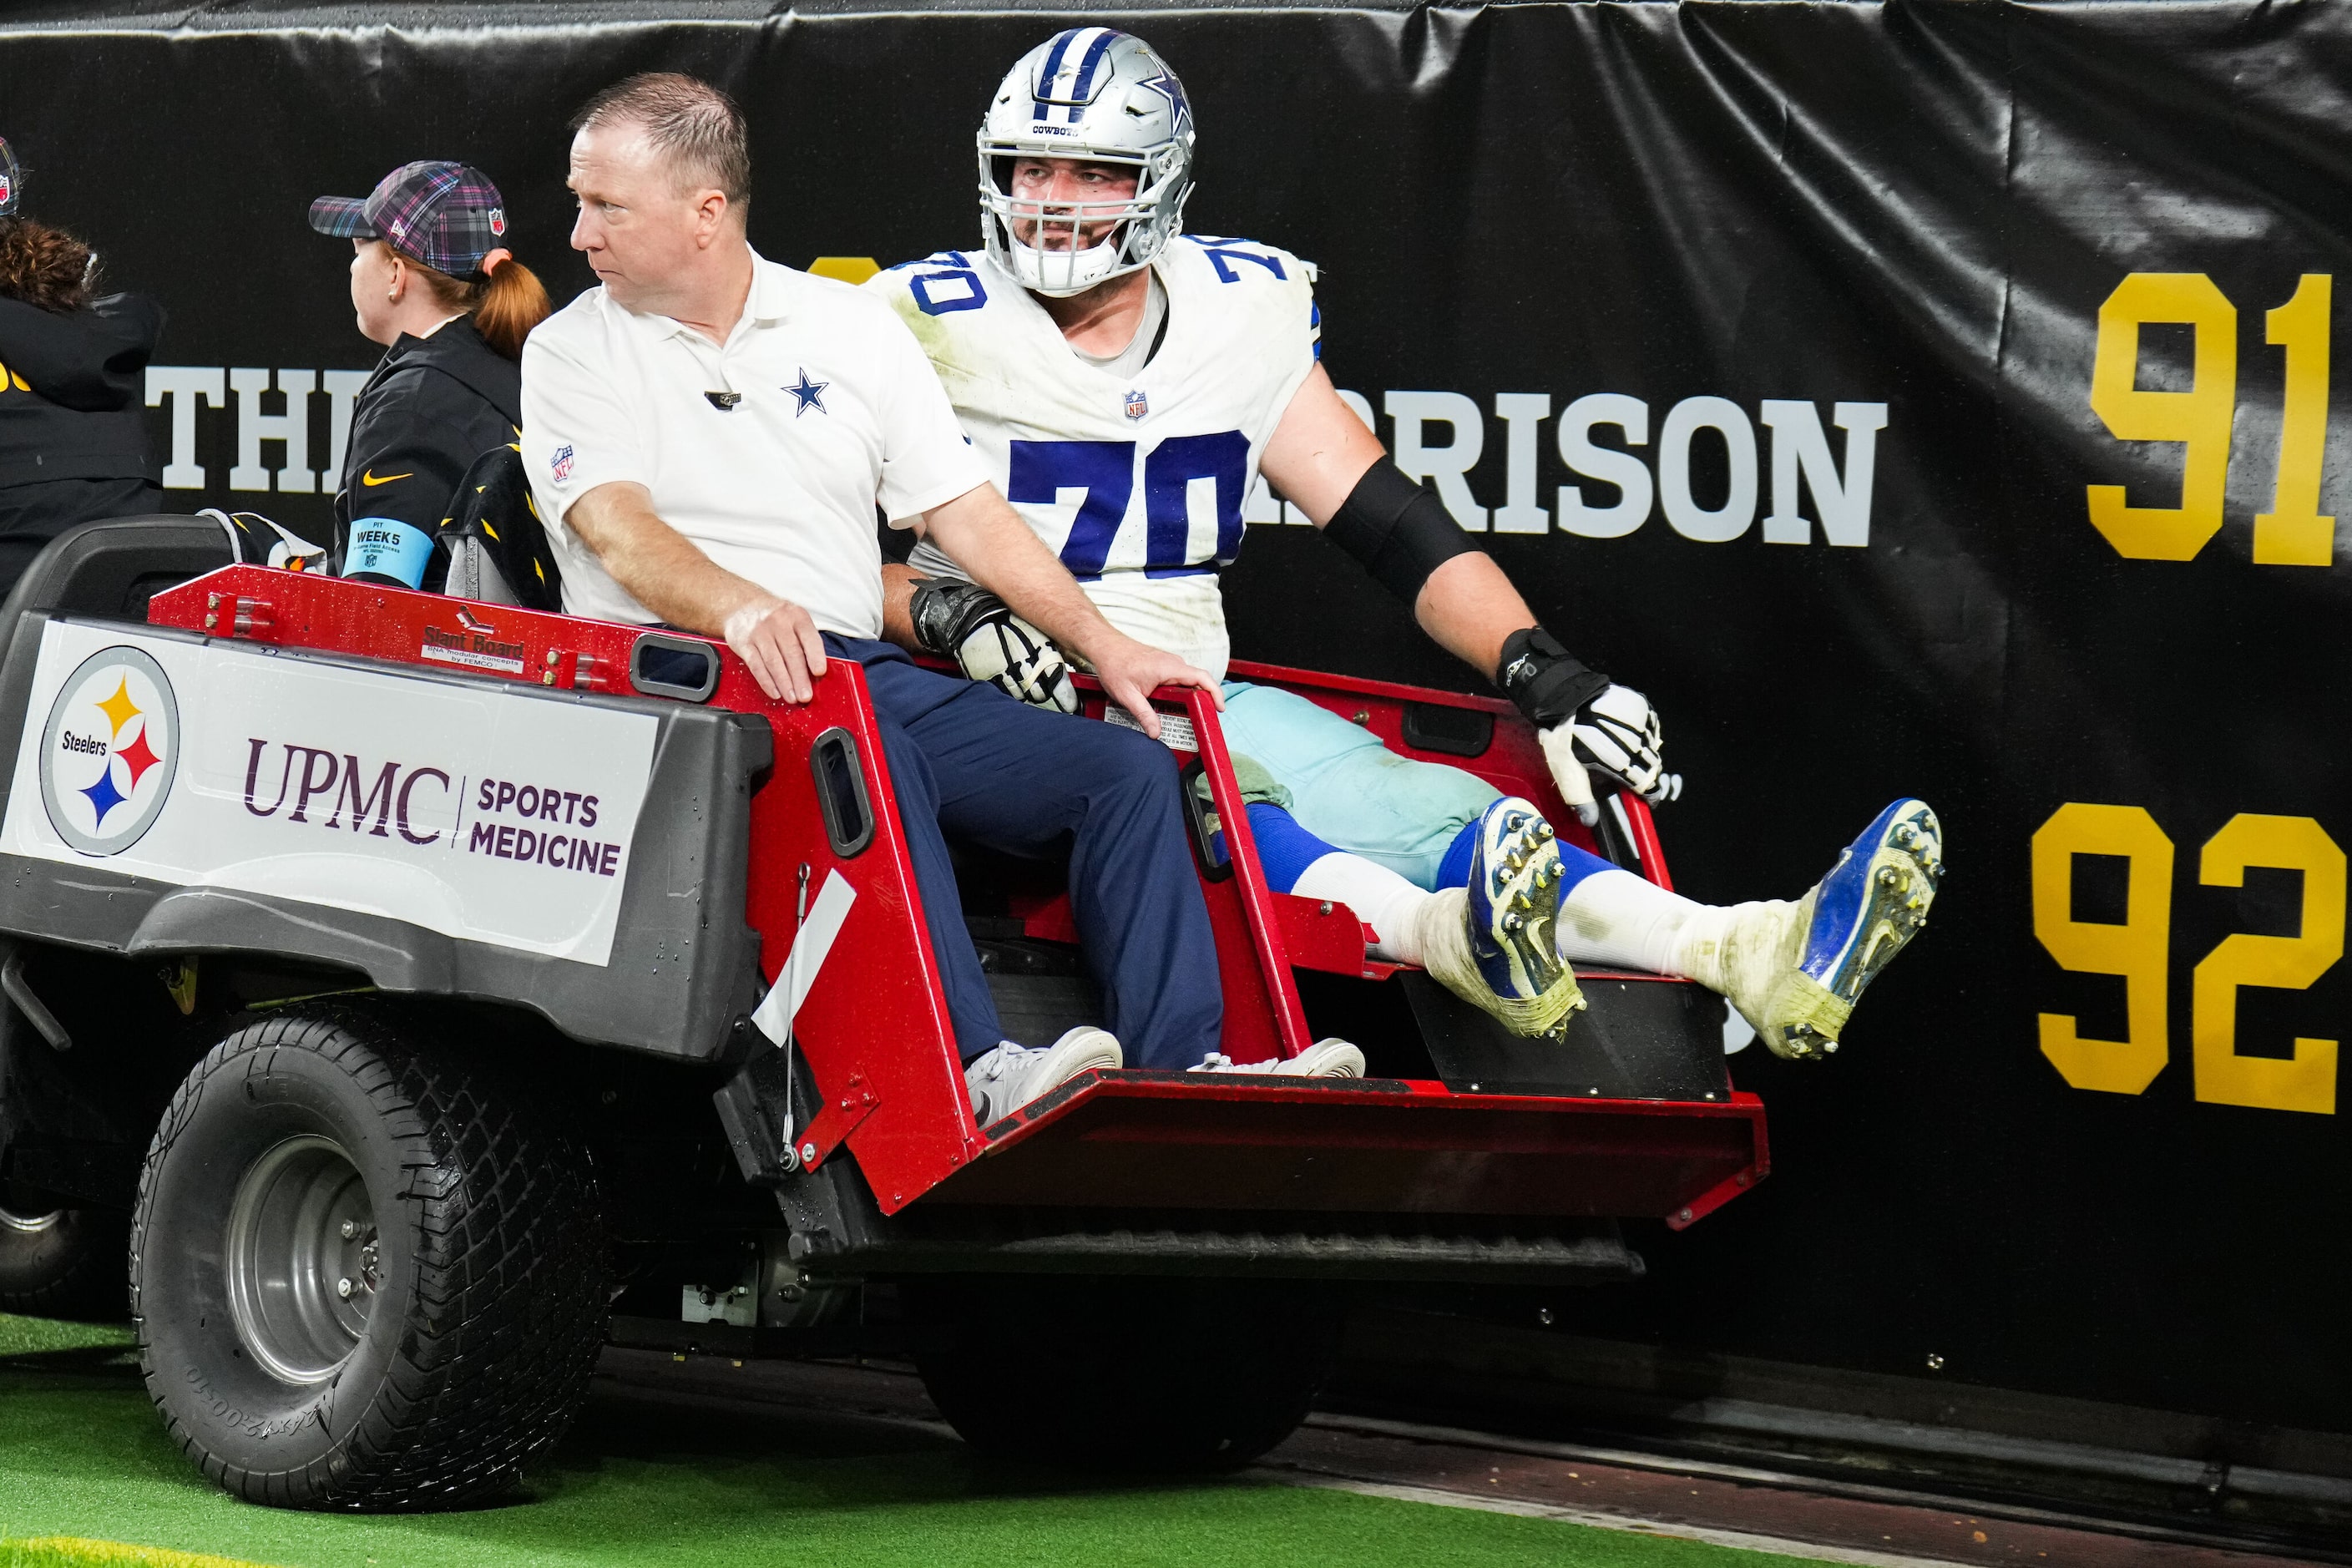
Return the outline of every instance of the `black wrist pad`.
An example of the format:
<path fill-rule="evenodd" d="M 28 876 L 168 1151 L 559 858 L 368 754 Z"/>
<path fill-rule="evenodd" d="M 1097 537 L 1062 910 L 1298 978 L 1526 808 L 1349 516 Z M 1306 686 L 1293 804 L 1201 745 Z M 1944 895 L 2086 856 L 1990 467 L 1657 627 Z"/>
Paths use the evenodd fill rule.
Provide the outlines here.
<path fill-rule="evenodd" d="M 1513 634 L 1504 644 L 1496 683 L 1540 731 L 1564 721 L 1612 684 L 1608 677 L 1576 660 L 1542 627 L 1529 627 Z"/>

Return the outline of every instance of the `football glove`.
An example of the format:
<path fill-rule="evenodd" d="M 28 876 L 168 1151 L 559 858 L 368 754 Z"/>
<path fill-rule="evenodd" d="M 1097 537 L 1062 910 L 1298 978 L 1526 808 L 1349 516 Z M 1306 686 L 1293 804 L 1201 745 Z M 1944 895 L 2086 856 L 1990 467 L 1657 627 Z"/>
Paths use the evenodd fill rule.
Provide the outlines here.
<path fill-rule="evenodd" d="M 1564 797 L 1589 826 L 1599 818 L 1588 770 L 1595 770 L 1655 805 L 1678 796 L 1681 779 L 1663 772 L 1661 723 L 1644 696 L 1581 664 L 1539 626 L 1514 633 L 1504 644 L 1496 681 L 1538 730 L 1550 771 Z"/>
<path fill-rule="evenodd" d="M 1658 717 L 1642 693 L 1612 683 L 1568 720 L 1538 732 L 1549 769 L 1563 795 L 1588 825 L 1598 817 L 1590 773 L 1598 772 L 1654 805 L 1678 797 L 1682 778 L 1664 772 L 1662 728 Z"/>
<path fill-rule="evenodd" d="M 943 579 L 919 580 L 909 609 L 918 640 L 931 653 L 954 660 L 970 679 L 992 684 L 1016 700 L 1042 709 L 1074 714 L 1080 709 L 1067 662 L 1057 647 L 1036 627 L 1013 613 L 998 596 L 977 584 Z"/>

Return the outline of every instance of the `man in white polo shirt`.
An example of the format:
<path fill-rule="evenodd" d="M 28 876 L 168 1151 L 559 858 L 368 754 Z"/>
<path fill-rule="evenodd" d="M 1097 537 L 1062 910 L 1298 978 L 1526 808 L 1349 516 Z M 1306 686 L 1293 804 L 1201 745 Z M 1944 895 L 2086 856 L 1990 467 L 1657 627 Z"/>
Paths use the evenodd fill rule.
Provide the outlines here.
<path fill-rule="evenodd" d="M 1214 948 L 1182 826 L 1177 773 L 1167 751 L 1133 731 L 1041 712 L 982 685 L 923 671 L 885 642 L 875 511 L 941 542 L 1022 615 L 1091 659 L 1108 691 L 1156 733 L 1147 694 L 1161 683 L 1214 688 L 1203 673 L 1115 631 L 986 480 L 919 344 L 887 305 L 855 289 L 765 261 L 744 237 L 750 157 L 741 114 L 721 92 L 688 77 L 639 76 L 597 96 L 575 118 L 570 184 L 580 202 L 573 238 L 603 281 L 534 331 L 523 353 L 523 456 L 562 574 L 568 613 L 723 636 L 772 698 L 805 702 L 833 657 L 865 666 L 975 1109 L 983 1125 L 1087 1068 L 1137 1065 L 1194 1068 L 1217 1050 L 1222 1011 Z M 942 830 L 994 849 L 1034 858 L 1068 848 L 1073 910 L 1116 1037 L 1078 1029 L 1044 1050 L 1006 1042 L 963 920 Z"/>

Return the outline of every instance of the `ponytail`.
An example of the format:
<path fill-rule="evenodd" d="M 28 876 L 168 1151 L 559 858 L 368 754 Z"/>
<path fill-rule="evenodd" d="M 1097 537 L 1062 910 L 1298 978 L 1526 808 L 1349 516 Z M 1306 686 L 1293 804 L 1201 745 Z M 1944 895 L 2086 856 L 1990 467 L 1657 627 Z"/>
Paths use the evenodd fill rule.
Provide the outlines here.
<path fill-rule="evenodd" d="M 474 287 L 479 291 L 474 311 L 476 329 L 491 348 L 510 360 L 519 360 L 528 334 L 551 313 L 551 300 L 542 284 L 529 268 L 510 256 L 493 256 L 486 281 Z"/>
<path fill-rule="evenodd" d="M 487 272 L 476 280 L 460 280 L 404 255 L 401 258 L 424 279 L 436 300 L 448 309 L 471 312 L 478 333 L 494 351 L 511 360 L 519 360 L 527 335 L 551 313 L 552 308 L 543 285 L 530 269 L 501 248 L 486 256 Z"/>

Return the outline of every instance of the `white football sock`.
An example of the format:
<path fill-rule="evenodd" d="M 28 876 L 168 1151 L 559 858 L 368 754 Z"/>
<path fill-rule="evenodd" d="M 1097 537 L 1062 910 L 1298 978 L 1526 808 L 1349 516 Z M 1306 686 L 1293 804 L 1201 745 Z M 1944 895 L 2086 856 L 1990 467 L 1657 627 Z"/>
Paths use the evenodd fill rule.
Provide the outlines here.
<path fill-rule="evenodd" d="M 1710 927 L 1716 910 L 1662 889 L 1630 871 L 1615 868 L 1593 873 L 1576 884 L 1561 900 L 1556 931 L 1559 955 L 1572 963 L 1657 973 L 1684 974 L 1685 938 L 1694 925 Z"/>
<path fill-rule="evenodd" d="M 1370 952 L 1381 961 L 1417 965 L 1423 963 L 1422 944 L 1415 934 L 1414 916 L 1433 896 L 1394 871 L 1373 861 L 1344 852 L 1335 852 L 1317 858 L 1302 872 L 1289 890 L 1297 897 L 1344 903 L 1374 930 L 1379 939 Z"/>

